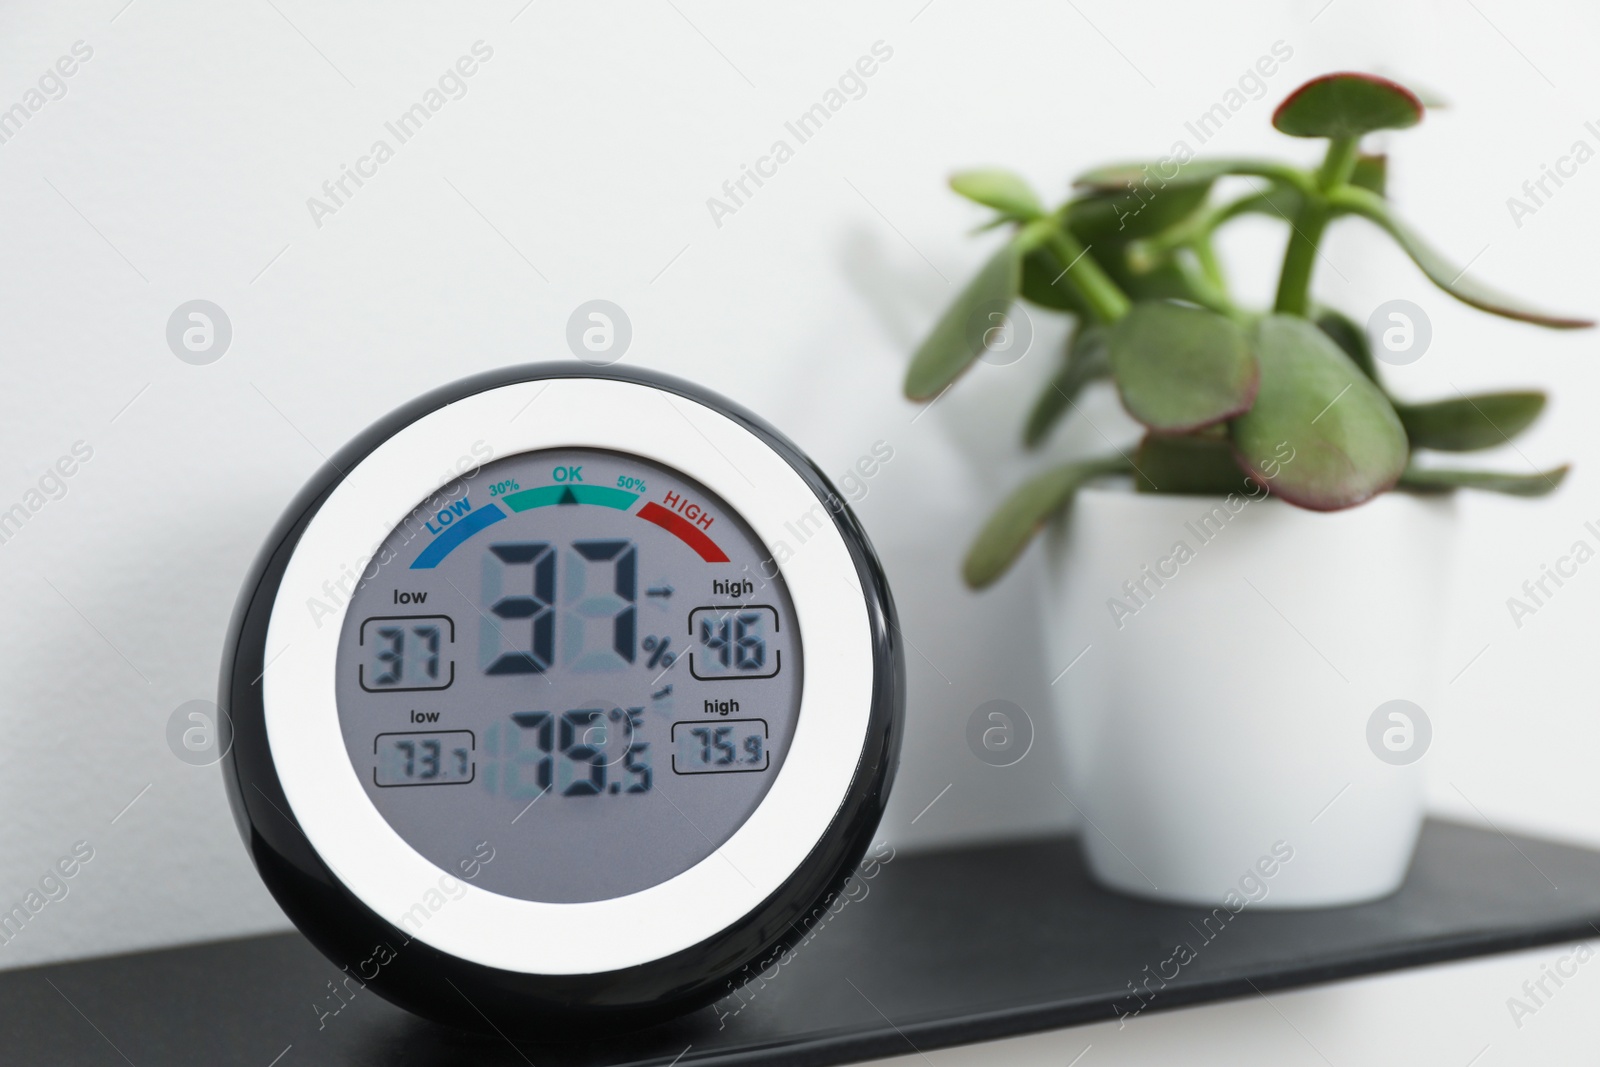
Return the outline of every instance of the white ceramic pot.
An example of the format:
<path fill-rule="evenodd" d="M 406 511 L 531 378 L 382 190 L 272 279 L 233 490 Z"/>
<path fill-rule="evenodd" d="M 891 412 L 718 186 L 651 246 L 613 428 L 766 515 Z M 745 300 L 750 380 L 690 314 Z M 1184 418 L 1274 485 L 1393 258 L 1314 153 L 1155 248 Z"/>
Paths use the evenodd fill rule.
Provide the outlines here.
<path fill-rule="evenodd" d="M 1065 671 L 1053 684 L 1067 760 L 1063 791 L 1081 815 L 1087 861 L 1099 881 L 1120 891 L 1161 900 L 1212 905 L 1245 899 L 1265 908 L 1350 904 L 1387 895 L 1403 882 L 1422 821 L 1424 759 L 1437 692 L 1437 645 L 1442 628 L 1455 520 L 1453 500 L 1390 493 L 1353 510 L 1316 514 L 1270 499 L 1146 495 L 1110 489 L 1086 489 L 1047 538 L 1051 579 L 1044 606 L 1050 653 Z M 1377 710 L 1392 699 L 1412 702 L 1420 713 L 1403 705 Z"/>

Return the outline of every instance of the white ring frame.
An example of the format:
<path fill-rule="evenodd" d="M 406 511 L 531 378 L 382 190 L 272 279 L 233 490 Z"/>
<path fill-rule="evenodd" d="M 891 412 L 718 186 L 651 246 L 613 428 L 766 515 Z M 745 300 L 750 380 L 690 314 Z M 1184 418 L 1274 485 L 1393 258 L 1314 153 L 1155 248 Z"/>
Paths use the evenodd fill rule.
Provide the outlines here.
<path fill-rule="evenodd" d="M 743 917 L 790 879 L 820 840 L 845 799 L 866 742 L 874 681 L 873 641 L 865 599 L 851 552 L 818 496 L 782 456 L 740 423 L 696 401 L 645 384 L 611 379 L 555 378 L 508 385 L 477 393 L 425 415 L 380 444 L 335 487 L 306 527 L 284 571 L 268 624 L 263 700 L 269 748 L 287 800 L 312 847 L 357 898 L 396 927 L 420 902 L 429 917 L 406 929 L 418 939 L 451 956 L 507 971 L 553 975 L 598 973 L 652 962 L 700 943 Z M 669 466 L 706 486 L 742 516 L 770 553 L 783 543 L 793 553 L 780 561 L 805 646 L 805 674 L 794 740 L 771 788 L 749 819 L 711 856 L 671 879 L 628 896 L 588 903 L 533 903 L 490 892 L 456 878 L 419 854 L 390 827 L 367 796 L 342 740 L 335 701 L 336 653 L 349 600 L 339 601 L 333 614 L 310 611 L 311 601 L 329 602 L 325 583 L 362 568 L 394 524 L 445 484 L 439 473 L 456 457 L 478 456 L 486 443 L 495 459 L 547 447 L 590 447 L 637 454 Z M 786 525 L 819 511 L 824 522 L 804 545 L 788 544 Z"/>

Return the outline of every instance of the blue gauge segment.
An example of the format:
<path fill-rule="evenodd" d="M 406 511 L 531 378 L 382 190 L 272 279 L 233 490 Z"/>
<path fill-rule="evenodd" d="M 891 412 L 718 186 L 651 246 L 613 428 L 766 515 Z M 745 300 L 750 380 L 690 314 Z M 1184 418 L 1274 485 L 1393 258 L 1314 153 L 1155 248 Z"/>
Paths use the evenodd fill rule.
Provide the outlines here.
<path fill-rule="evenodd" d="M 496 505 L 490 504 L 480 509 L 474 510 L 454 522 L 436 537 L 419 555 L 409 569 L 432 569 L 447 557 L 454 549 L 480 531 L 506 517 L 504 512 Z"/>

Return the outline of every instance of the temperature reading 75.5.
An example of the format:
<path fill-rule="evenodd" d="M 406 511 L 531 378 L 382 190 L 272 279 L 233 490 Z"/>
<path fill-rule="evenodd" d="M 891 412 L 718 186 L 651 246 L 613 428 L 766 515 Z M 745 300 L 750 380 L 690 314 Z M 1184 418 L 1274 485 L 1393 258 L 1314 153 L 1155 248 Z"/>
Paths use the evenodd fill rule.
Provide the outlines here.
<path fill-rule="evenodd" d="M 648 743 L 637 740 L 643 725 L 643 707 L 592 707 L 561 711 L 521 711 L 510 714 L 510 721 L 493 724 L 485 734 L 485 755 L 490 758 L 483 777 L 486 791 L 515 800 L 532 800 L 549 791 L 568 797 L 650 793 L 653 783 Z"/>

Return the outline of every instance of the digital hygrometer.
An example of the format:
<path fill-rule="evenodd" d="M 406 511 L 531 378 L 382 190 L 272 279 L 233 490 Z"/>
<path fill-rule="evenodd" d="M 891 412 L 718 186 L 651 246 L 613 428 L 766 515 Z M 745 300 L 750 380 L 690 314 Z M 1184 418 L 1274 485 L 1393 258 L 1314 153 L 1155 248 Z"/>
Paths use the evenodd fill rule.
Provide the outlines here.
<path fill-rule="evenodd" d="M 864 533 L 821 473 L 777 431 L 726 401 L 670 377 L 576 365 L 535 365 L 470 378 L 423 397 L 384 419 L 329 461 L 279 522 L 243 590 L 225 655 L 220 695 L 232 736 L 224 766 L 234 813 L 263 880 L 299 929 L 353 978 L 414 1012 L 446 1021 L 538 1033 L 597 1023 L 639 1024 L 705 1004 L 798 936 L 860 858 L 878 824 L 897 756 L 904 681 L 888 588 Z"/>

